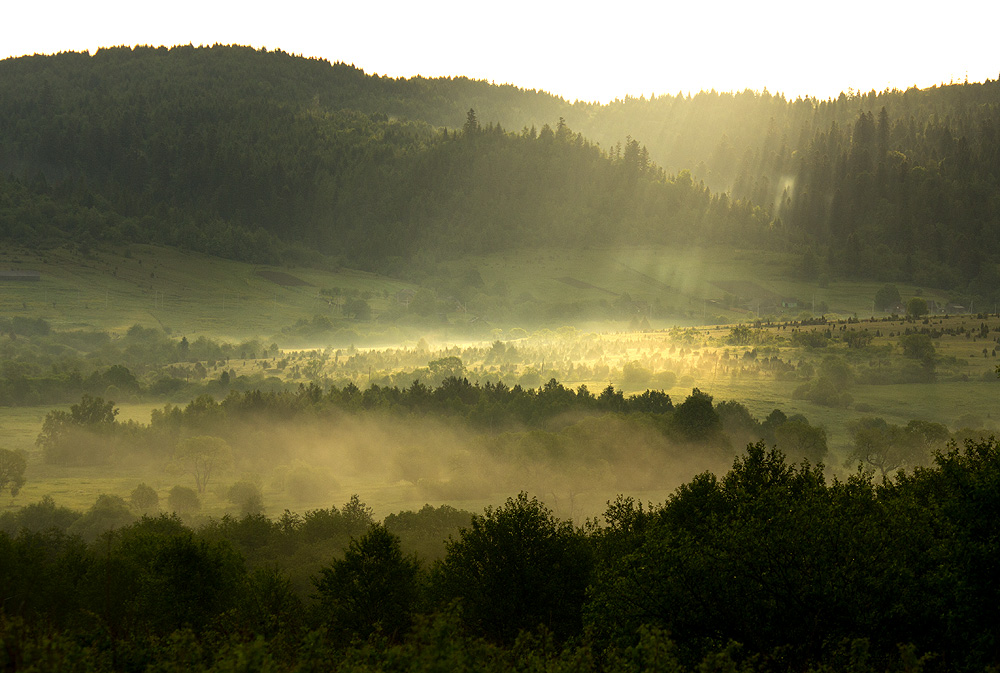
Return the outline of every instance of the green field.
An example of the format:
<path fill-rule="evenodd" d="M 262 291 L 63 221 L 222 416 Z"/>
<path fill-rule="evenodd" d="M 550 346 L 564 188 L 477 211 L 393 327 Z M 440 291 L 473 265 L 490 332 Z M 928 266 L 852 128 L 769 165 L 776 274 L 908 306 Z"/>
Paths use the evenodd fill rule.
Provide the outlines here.
<path fill-rule="evenodd" d="M 83 254 L 62 249 L 37 252 L 0 252 L 0 268 L 21 268 L 41 271 L 41 281 L 0 284 L 0 313 L 45 318 L 57 329 L 97 329 L 120 332 L 135 324 L 163 329 L 178 335 L 207 336 L 236 340 L 252 337 L 269 337 L 299 319 L 334 311 L 320 289 L 336 288 L 371 291 L 376 311 L 388 305 L 388 296 L 410 285 L 364 272 L 345 270 L 330 272 L 311 269 L 279 269 L 220 259 L 201 254 L 160 247 L 132 245 L 119 251 L 99 251 Z"/>
<path fill-rule="evenodd" d="M 106 330 L 120 335 L 133 324 L 159 328 L 174 338 L 260 339 L 287 347 L 287 368 L 272 361 L 234 360 L 225 366 L 237 375 L 274 375 L 293 385 L 316 379 L 329 384 L 387 382 L 400 372 L 405 386 L 416 377 L 437 386 L 427 363 L 450 354 L 465 357 L 463 374 L 473 381 L 502 380 L 512 384 L 535 377 L 534 388 L 552 376 L 574 388 L 584 383 L 595 393 L 611 383 L 632 393 L 621 377 L 627 363 L 675 375 L 665 389 L 678 404 L 696 387 L 721 400 L 740 401 L 759 419 L 777 408 L 826 428 L 830 451 L 827 463 L 833 474 L 848 473 L 849 423 L 864 416 L 880 416 L 899 426 L 917 418 L 942 423 L 953 431 L 969 426 L 989 433 L 997 426 L 995 356 L 981 352 L 996 345 L 995 338 L 972 337 L 982 321 L 974 315 L 931 319 L 926 326 L 963 332 L 937 338 L 938 382 L 850 386 L 851 405 L 827 407 L 794 395 L 802 380 L 782 380 L 764 373 L 736 375 L 704 363 L 724 356 L 737 362 L 752 348 L 727 343 L 731 322 L 788 321 L 813 316 L 812 305 L 824 305 L 831 320 L 871 316 L 872 297 L 882 284 L 832 281 L 821 284 L 794 279 L 796 256 L 717 249 L 591 249 L 572 252 L 537 250 L 442 262 L 411 283 L 357 271 L 261 267 L 162 248 L 134 245 L 125 249 L 82 254 L 62 249 L 33 253 L 9 251 L 0 254 L 0 267 L 40 270 L 40 282 L 0 284 L 0 315 L 44 318 L 56 330 Z M 163 498 L 174 484 L 187 484 L 191 477 L 169 472 L 167 464 L 118 464 L 100 469 L 46 466 L 34 445 L 48 406 L 0 407 L 0 446 L 29 451 L 28 483 L 18 497 L 1 504 L 8 509 L 52 494 L 60 504 L 85 510 L 101 492 L 125 496 L 141 481 L 151 485 Z M 287 507 L 299 510 L 343 502 L 355 492 L 382 513 L 419 507 L 429 499 L 478 510 L 490 500 L 454 490 L 423 491 L 406 479 L 389 479 L 379 471 L 345 470 L 322 498 L 289 500 L 273 475 L 264 470 L 258 477 L 271 515 Z M 827 348 L 808 349 L 793 345 L 783 327 L 763 325 L 761 352 L 797 366 L 817 366 L 830 355 L 843 359 L 860 372 L 868 363 L 835 338 Z M 317 315 L 376 350 L 301 351 L 306 345 L 324 349 L 336 335 L 282 339 L 284 328 Z M 872 356 L 900 360 L 899 333 L 926 325 L 898 320 L 829 325 L 835 336 L 841 328 L 880 330 Z M 475 359 L 496 338 L 508 340 L 521 353 L 519 364 L 504 367 Z M 121 400 L 118 419 L 148 423 L 152 409 L 162 407 L 166 399 Z M 233 471 L 205 496 L 202 516 L 218 516 L 231 509 L 222 487 L 242 477 Z M 433 292 L 440 311 L 418 316 L 406 311 L 398 295 Z M 373 313 L 368 321 L 342 316 L 339 301 L 350 292 L 367 297 Z M 483 282 L 457 299 L 448 294 L 474 269 Z M 930 289 L 898 286 L 904 298 L 919 294 L 943 303 L 945 296 Z M 650 500 L 662 499 L 669 489 L 645 494 Z M 218 364 L 206 363 L 210 377 L 219 377 Z M 1000 330 L 1000 319 L 986 318 L 991 330 Z M 384 441 L 406 443 L 400 434 Z M 603 492 L 588 508 L 601 506 Z"/>
<path fill-rule="evenodd" d="M 706 324 L 719 315 L 728 323 L 773 316 L 782 319 L 797 318 L 803 314 L 814 313 L 813 308 L 826 305 L 828 310 L 815 312 L 835 316 L 871 316 L 873 296 L 884 283 L 845 281 L 811 282 L 795 279 L 798 256 L 788 254 L 737 250 L 730 248 L 679 248 L 657 247 L 601 249 L 596 247 L 580 251 L 527 251 L 468 258 L 441 266 L 456 277 L 469 268 L 478 269 L 487 285 L 500 282 L 507 285 L 511 297 L 533 298 L 551 304 L 578 304 L 584 308 L 612 302 L 623 293 L 638 301 L 661 304 L 663 316 L 652 325 Z M 902 285 L 898 288 L 905 298 L 919 293 L 929 299 L 944 300 L 943 293 Z M 726 306 L 726 294 L 740 297 L 737 305 Z"/>
<path fill-rule="evenodd" d="M 623 249 L 532 250 L 442 262 L 421 274 L 423 283 L 432 287 L 459 278 L 470 269 L 478 270 L 485 284 L 481 291 L 470 292 L 471 301 L 448 304 L 446 291 L 439 291 L 448 317 L 423 322 L 398 318 L 397 292 L 420 289 L 416 284 L 360 271 L 264 267 L 161 247 L 132 245 L 118 249 L 81 253 L 61 248 L 42 251 L 0 250 L 0 267 L 40 270 L 40 282 L 6 282 L 0 285 L 0 314 L 46 318 L 56 329 L 95 329 L 121 331 L 135 324 L 165 329 L 176 335 L 209 336 L 235 340 L 253 337 L 269 338 L 300 319 L 328 314 L 334 322 L 365 334 L 403 325 L 409 334 L 424 331 L 459 339 L 470 322 L 486 322 L 491 328 L 580 326 L 596 327 L 609 318 L 603 309 L 625 295 L 638 302 L 657 306 L 650 323 L 660 327 L 678 324 L 704 324 L 720 317 L 729 323 L 762 317 L 795 318 L 825 304 L 829 316 L 871 315 L 872 298 L 881 283 L 831 281 L 823 284 L 792 279 L 797 257 L 792 255 L 741 251 L 728 248 L 670 248 L 661 246 Z M 334 290 L 366 292 L 374 313 L 371 321 L 349 321 L 340 315 L 338 300 L 320 292 Z M 924 288 L 925 298 L 943 300 L 944 295 Z M 913 296 L 918 288 L 899 286 L 904 297 Z"/>

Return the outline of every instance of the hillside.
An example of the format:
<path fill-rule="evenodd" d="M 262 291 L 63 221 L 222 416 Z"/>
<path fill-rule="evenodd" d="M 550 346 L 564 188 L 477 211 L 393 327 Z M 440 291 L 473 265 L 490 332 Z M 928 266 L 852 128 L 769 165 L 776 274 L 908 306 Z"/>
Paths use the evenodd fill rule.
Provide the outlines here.
<path fill-rule="evenodd" d="M 4 149 L 0 164 L 10 177 L 3 186 L 3 236 L 42 244 L 48 239 L 158 242 L 254 262 L 317 261 L 317 253 L 338 258 L 350 267 L 385 268 L 407 263 L 417 251 L 433 256 L 539 244 L 662 241 L 693 221 L 705 221 L 714 232 L 730 218 L 740 226 L 726 229 L 762 229 L 761 213 L 716 198 L 687 176 L 667 178 L 635 141 L 615 153 L 604 152 L 562 123 L 512 134 L 492 123 L 481 123 L 470 108 L 460 131 L 440 130 L 426 122 L 391 119 L 383 113 L 359 111 L 367 96 L 388 98 L 378 82 L 350 68 L 245 49 L 216 47 L 211 49 L 115 50 L 4 61 L 0 134 Z"/>
<path fill-rule="evenodd" d="M 546 245 L 563 246 L 719 242 L 801 254 L 801 276 L 904 281 L 948 290 L 963 303 L 997 300 L 1000 204 L 996 197 L 1000 163 L 1000 85 L 994 81 L 898 91 L 841 94 L 837 100 L 789 99 L 765 91 L 631 99 L 596 105 L 464 78 L 394 79 L 367 75 L 357 67 L 240 47 L 187 48 L 129 48 L 7 59 L 0 66 L 0 238 L 30 243 L 124 241 L 169 244 L 251 262 L 341 264 L 400 275 L 463 254 Z"/>

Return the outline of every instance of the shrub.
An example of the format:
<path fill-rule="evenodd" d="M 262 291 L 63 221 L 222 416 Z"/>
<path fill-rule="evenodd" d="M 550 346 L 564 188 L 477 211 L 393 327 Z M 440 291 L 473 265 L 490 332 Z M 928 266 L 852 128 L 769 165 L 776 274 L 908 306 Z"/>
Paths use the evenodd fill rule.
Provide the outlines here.
<path fill-rule="evenodd" d="M 133 509 L 143 514 L 155 513 L 158 509 L 159 505 L 159 497 L 156 491 L 145 483 L 141 483 L 131 492 L 129 502 Z"/>
<path fill-rule="evenodd" d="M 172 488 L 168 496 L 167 504 L 170 510 L 180 514 L 192 513 L 197 511 L 201 508 L 201 503 L 195 490 L 187 487 L 177 485 Z"/>
<path fill-rule="evenodd" d="M 264 510 L 263 497 L 260 487 L 257 484 L 247 480 L 243 480 L 233 484 L 227 491 L 227 499 L 239 508 L 242 515 L 253 515 L 262 514 Z"/>

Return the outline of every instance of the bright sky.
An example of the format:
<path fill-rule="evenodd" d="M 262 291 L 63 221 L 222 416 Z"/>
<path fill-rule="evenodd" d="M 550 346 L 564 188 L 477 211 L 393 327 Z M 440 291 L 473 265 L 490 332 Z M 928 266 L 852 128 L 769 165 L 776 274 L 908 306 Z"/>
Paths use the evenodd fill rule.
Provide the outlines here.
<path fill-rule="evenodd" d="M 766 3 L 743 0 L 664 0 L 573 3 L 517 0 L 507 4 L 445 0 L 385 0 L 381 2 L 301 0 L 169 0 L 113 0 L 7 1 L 0 18 L 0 57 L 87 50 L 113 45 L 240 44 L 353 63 L 367 72 L 400 76 L 436 76 L 457 75 L 549 91 L 569 99 L 606 101 L 621 97 L 715 89 L 722 91 L 750 89 L 827 98 L 851 88 L 863 91 L 999 78 L 1000 44 L 996 37 L 1000 8 L 998 0 L 953 0 L 945 4 L 890 0 L 844 0 L 834 3 L 782 0 Z"/>

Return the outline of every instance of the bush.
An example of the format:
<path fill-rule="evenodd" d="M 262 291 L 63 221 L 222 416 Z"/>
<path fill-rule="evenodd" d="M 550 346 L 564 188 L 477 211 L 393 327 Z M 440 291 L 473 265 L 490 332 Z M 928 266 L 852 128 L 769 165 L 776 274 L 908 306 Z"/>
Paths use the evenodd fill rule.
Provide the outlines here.
<path fill-rule="evenodd" d="M 338 488 L 338 484 L 329 470 L 319 467 L 314 467 L 302 462 L 297 461 L 284 476 L 283 483 L 284 490 L 287 495 L 299 502 L 321 501 L 328 497 L 332 491 Z"/>
<path fill-rule="evenodd" d="M 792 334 L 792 340 L 793 344 L 800 347 L 815 348 L 825 348 L 829 343 L 829 339 L 826 332 L 814 331 L 797 331 Z"/>
<path fill-rule="evenodd" d="M 797 387 L 792 394 L 795 399 L 805 399 L 822 406 L 846 408 L 854 402 L 852 396 L 837 385 L 831 378 L 823 376 L 816 380 Z"/>
<path fill-rule="evenodd" d="M 625 390 L 642 390 L 648 387 L 653 375 L 652 371 L 644 367 L 637 361 L 632 361 L 625 364 L 622 369 L 622 373 L 620 383 L 620 387 Z"/>
<path fill-rule="evenodd" d="M 101 534 L 114 529 L 126 526 L 134 522 L 136 518 L 123 498 L 116 495 L 103 494 L 98 496 L 93 506 L 70 526 L 68 532 L 72 534 L 78 535 L 88 541 L 96 540 Z"/>
<path fill-rule="evenodd" d="M 16 451 L 0 448 L 0 495 L 5 491 L 9 491 L 12 497 L 17 496 L 25 482 L 24 474 L 26 469 L 27 463 L 26 457 L 23 451 Z"/>
<path fill-rule="evenodd" d="M 7 512 L 0 516 L 0 530 L 9 534 L 14 535 L 23 529 L 30 532 L 59 531 L 65 532 L 82 514 L 67 507 L 57 506 L 50 495 L 44 495 L 40 502 L 27 505 L 14 512 Z"/>
<path fill-rule="evenodd" d="M 233 484 L 227 491 L 227 499 L 239 508 L 242 515 L 258 515 L 264 512 L 263 496 L 260 488 L 257 484 L 247 480 L 243 480 Z"/>
<path fill-rule="evenodd" d="M 929 361 L 933 360 L 936 354 L 936 349 L 929 335 L 920 333 L 901 336 L 900 341 L 904 356 L 908 358 Z"/>
<path fill-rule="evenodd" d="M 169 493 L 167 502 L 170 510 L 179 514 L 184 514 L 196 512 L 201 509 L 201 503 L 195 490 L 190 488 L 177 485 L 173 487 Z"/>
<path fill-rule="evenodd" d="M 142 514 L 150 514 L 158 511 L 159 505 L 159 497 L 156 491 L 145 483 L 141 483 L 131 492 L 129 502 L 132 508 Z"/>

